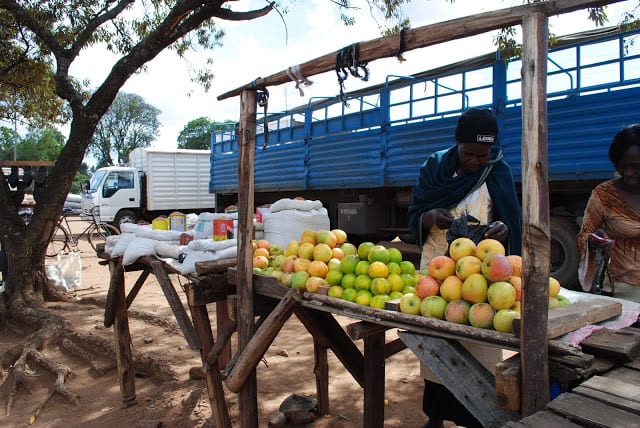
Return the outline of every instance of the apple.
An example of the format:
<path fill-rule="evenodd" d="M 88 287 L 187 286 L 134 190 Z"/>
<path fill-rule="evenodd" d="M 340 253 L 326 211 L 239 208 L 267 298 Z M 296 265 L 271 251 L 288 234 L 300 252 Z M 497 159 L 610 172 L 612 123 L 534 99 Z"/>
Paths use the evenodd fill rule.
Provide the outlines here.
<path fill-rule="evenodd" d="M 369 306 L 373 308 L 382 309 L 384 309 L 386 301 L 390 300 L 390 296 L 386 294 L 377 294 L 379 295 L 374 295 L 371 299 Z"/>
<path fill-rule="evenodd" d="M 416 315 L 420 314 L 420 310 L 421 300 L 417 295 L 412 293 L 409 293 L 402 296 L 399 303 L 399 308 L 402 313 Z"/>
<path fill-rule="evenodd" d="M 284 252 L 281 246 L 277 244 L 271 244 L 269 251 L 270 256 L 276 256 L 284 254 Z"/>
<path fill-rule="evenodd" d="M 332 249 L 332 258 L 334 258 L 340 260 L 344 257 L 345 254 L 344 253 L 339 247 L 335 247 L 333 248 Z"/>
<path fill-rule="evenodd" d="M 317 242 L 317 235 L 316 231 L 309 229 L 305 229 L 307 230 L 304 230 L 301 236 L 300 242 L 301 244 L 306 243 L 310 243 L 315 246 Z"/>
<path fill-rule="evenodd" d="M 490 282 L 507 281 L 512 275 L 513 268 L 511 263 L 505 255 L 496 253 L 494 254 L 489 254 L 482 260 L 482 273 Z"/>
<path fill-rule="evenodd" d="M 311 264 L 311 260 L 306 259 L 302 258 L 297 258 L 294 260 L 294 264 L 293 268 L 294 272 L 298 272 L 302 271 L 306 272 L 307 271 L 310 264 Z"/>
<path fill-rule="evenodd" d="M 477 273 L 481 273 L 482 267 L 482 261 L 474 255 L 467 255 L 469 256 L 464 256 L 457 260 L 456 265 L 456 275 L 462 280 L 464 280 L 472 274 Z"/>
<path fill-rule="evenodd" d="M 505 255 L 505 249 L 503 245 L 500 241 L 493 239 L 487 238 L 489 239 L 484 239 L 477 244 L 476 249 L 476 257 L 482 260 L 489 254 L 500 254 Z"/>
<path fill-rule="evenodd" d="M 447 321 L 460 324 L 469 324 L 468 317 L 469 310 L 470 308 L 470 304 L 464 300 L 456 300 L 448 303 L 445 309 L 445 314 L 444 316 Z"/>
<path fill-rule="evenodd" d="M 485 302 L 487 298 L 487 292 L 488 286 L 486 278 L 480 273 L 470 275 L 467 279 L 465 279 L 461 288 L 462 295 L 462 299 L 471 303 L 478 303 Z"/>
<path fill-rule="evenodd" d="M 305 242 L 300 245 L 298 251 L 298 257 L 306 259 L 311 260 L 313 257 L 315 245 L 309 242 Z"/>
<path fill-rule="evenodd" d="M 432 259 L 431 260 L 428 265 L 428 271 L 429 275 L 439 281 L 443 280 L 448 276 L 455 274 L 456 265 L 455 261 L 451 258 L 447 256 L 441 255 L 443 256 L 437 256 Z"/>
<path fill-rule="evenodd" d="M 305 290 L 306 284 L 307 279 L 308 281 L 309 275 L 306 271 L 297 271 L 292 274 L 291 279 L 291 286 L 292 288 L 296 288 L 300 290 Z"/>
<path fill-rule="evenodd" d="M 469 322 L 471 326 L 480 328 L 489 329 L 493 328 L 493 320 L 495 313 L 495 309 L 488 303 L 475 303 L 470 307 L 469 312 Z"/>
<path fill-rule="evenodd" d="M 312 276 L 326 278 L 329 269 L 328 268 L 327 264 L 322 261 L 318 260 L 312 260 L 307 268 L 307 272 Z"/>
<path fill-rule="evenodd" d="M 317 233 L 316 243 L 323 243 L 327 245 L 331 248 L 334 248 L 337 244 L 337 238 L 334 233 L 328 230 L 319 230 Z"/>
<path fill-rule="evenodd" d="M 447 304 L 446 300 L 440 296 L 434 296 L 430 296 L 423 300 L 420 305 L 420 313 L 424 316 L 440 319 L 444 319 L 444 315 Z"/>
<path fill-rule="evenodd" d="M 559 302 L 561 307 L 564 306 L 570 305 L 571 303 L 571 301 L 566 297 L 561 295 L 557 295 L 556 298 Z"/>
<path fill-rule="evenodd" d="M 264 239 L 259 239 L 257 242 L 258 249 L 259 248 L 263 248 L 267 250 L 269 250 L 271 245 L 270 244 L 268 240 Z"/>
<path fill-rule="evenodd" d="M 557 297 L 560 291 L 561 286 L 558 280 L 552 277 L 549 277 L 549 296 L 552 297 Z"/>
<path fill-rule="evenodd" d="M 439 294 L 440 285 L 436 279 L 430 276 L 422 276 L 418 281 L 415 287 L 416 291 L 416 295 L 422 299 L 430 296 L 434 296 Z"/>
<path fill-rule="evenodd" d="M 519 312 L 513 309 L 502 309 L 497 311 L 494 317 L 493 324 L 495 330 L 501 332 L 512 333 L 512 327 L 513 319 L 520 316 Z"/>
<path fill-rule="evenodd" d="M 299 252 L 300 242 L 296 240 L 291 240 L 287 245 L 286 249 L 285 250 L 285 255 L 290 256 L 298 256 Z"/>
<path fill-rule="evenodd" d="M 324 278 L 319 277 L 315 276 L 309 276 L 305 283 L 305 288 L 307 292 L 313 293 L 317 293 L 320 287 L 323 286 L 327 284 Z"/>
<path fill-rule="evenodd" d="M 280 282 L 284 285 L 288 287 L 292 286 L 291 285 L 292 277 L 293 273 L 291 272 L 283 272 L 282 276 L 280 278 Z"/>
<path fill-rule="evenodd" d="M 516 301 L 516 293 L 515 289 L 511 283 L 503 281 L 495 282 L 490 285 L 487 292 L 487 298 L 489 303 L 494 309 L 498 310 L 511 308 Z"/>
<path fill-rule="evenodd" d="M 513 276 L 509 278 L 508 282 L 510 282 L 513 286 L 516 292 L 516 300 L 518 303 L 521 299 L 522 289 L 521 281 L 521 277 L 515 276 Z"/>
<path fill-rule="evenodd" d="M 253 251 L 253 255 L 254 257 L 259 256 L 269 257 L 269 250 L 265 248 L 259 248 L 261 247 L 257 248 Z"/>
<path fill-rule="evenodd" d="M 319 243 L 314 246 L 312 253 L 313 260 L 319 260 L 324 262 L 328 262 L 333 256 L 332 249 L 328 244 L 324 243 Z"/>
<path fill-rule="evenodd" d="M 447 301 L 457 300 L 462 298 L 462 286 L 463 282 L 460 278 L 455 275 L 451 275 L 443 280 L 440 286 L 439 294 Z"/>
<path fill-rule="evenodd" d="M 521 276 L 522 268 L 522 260 L 521 256 L 517 255 L 508 255 L 507 257 L 512 265 L 512 275 L 515 276 Z"/>
<path fill-rule="evenodd" d="M 269 261 L 267 257 L 260 255 L 253 257 L 253 263 L 252 263 L 254 268 L 258 268 L 263 269 L 268 267 L 269 263 Z"/>
<path fill-rule="evenodd" d="M 549 297 L 549 301 L 548 308 L 551 309 L 555 309 L 561 307 L 561 305 L 559 301 L 556 297 Z"/>
<path fill-rule="evenodd" d="M 458 261 L 461 258 L 465 256 L 475 255 L 476 249 L 476 244 L 470 238 L 464 237 L 460 237 L 451 242 L 449 246 L 449 255 L 454 261 Z"/>
<path fill-rule="evenodd" d="M 273 267 L 274 269 L 282 271 L 284 270 L 283 267 L 287 260 L 287 258 L 284 254 L 280 254 L 280 255 L 270 257 L 269 260 L 269 265 Z"/>
<path fill-rule="evenodd" d="M 347 233 L 343 230 L 336 228 L 337 229 L 332 229 L 331 231 L 334 235 L 335 236 L 337 241 L 336 242 L 337 245 L 341 245 L 347 241 Z"/>

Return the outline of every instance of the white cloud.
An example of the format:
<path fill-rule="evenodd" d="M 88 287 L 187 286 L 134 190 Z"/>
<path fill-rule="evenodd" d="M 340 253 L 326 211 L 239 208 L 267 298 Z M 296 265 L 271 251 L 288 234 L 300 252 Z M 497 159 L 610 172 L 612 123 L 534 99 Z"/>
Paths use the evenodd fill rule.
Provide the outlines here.
<path fill-rule="evenodd" d="M 380 36 L 377 24 L 371 17 L 367 9 L 361 9 L 357 14 L 357 26 L 345 28 L 338 19 L 334 2 L 323 0 L 298 2 L 285 17 L 288 37 L 286 41 L 284 24 L 278 14 L 272 13 L 258 20 L 249 22 L 223 22 L 219 24 L 226 30 L 224 45 L 210 52 L 189 54 L 188 59 L 199 66 L 208 55 L 214 58 L 213 71 L 215 77 L 212 88 L 208 94 L 189 80 L 189 65 L 170 51 L 165 51 L 147 65 L 147 71 L 131 77 L 122 90 L 140 95 L 149 103 L 160 109 L 161 134 L 154 146 L 164 148 L 175 148 L 178 134 L 190 120 L 204 116 L 219 121 L 228 119 L 237 120 L 240 110 L 238 97 L 217 101 L 217 96 L 248 83 L 258 77 L 263 77 L 338 50 L 353 43 L 372 39 Z M 382 82 L 388 74 L 407 75 L 495 50 L 491 33 L 432 47 L 404 53 L 407 62 L 401 63 L 393 58 L 376 61 L 370 64 L 371 77 L 368 83 L 351 77 L 345 82 L 348 91 Z M 521 1 L 478 0 L 457 0 L 452 4 L 443 0 L 415 0 L 405 8 L 414 28 L 458 17 L 521 4 Z M 315 85 L 303 89 L 306 97 L 300 98 L 292 83 L 270 88 L 270 111 L 279 111 L 306 103 L 310 97 L 335 96 L 339 90 L 335 72 L 311 77 Z M 95 49 L 82 54 L 71 71 L 79 79 L 89 78 L 95 86 L 102 81 L 113 63 L 113 58 L 101 50 Z M 550 18 L 552 32 L 561 35 L 595 27 L 587 21 L 587 11 Z M 608 6 L 611 24 L 615 23 L 621 12 L 632 8 L 638 3 L 634 0 Z M 252 0 L 249 5 L 261 7 L 263 3 Z"/>

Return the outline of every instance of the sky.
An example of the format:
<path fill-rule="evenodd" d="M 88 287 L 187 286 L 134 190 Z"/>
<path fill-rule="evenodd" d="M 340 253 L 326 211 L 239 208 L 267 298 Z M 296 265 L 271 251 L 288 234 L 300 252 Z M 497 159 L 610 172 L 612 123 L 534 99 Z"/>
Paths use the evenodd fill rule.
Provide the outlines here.
<path fill-rule="evenodd" d="M 190 53 L 186 61 L 167 49 L 149 63 L 146 70 L 130 78 L 121 91 L 138 95 L 160 110 L 160 135 L 151 147 L 166 149 L 176 148 L 178 134 L 190 120 L 206 116 L 213 121 L 239 120 L 240 108 L 239 96 L 219 101 L 218 96 L 250 82 L 259 77 L 264 77 L 333 52 L 351 44 L 381 37 L 378 24 L 369 11 L 364 0 L 353 1 L 363 7 L 355 13 L 357 24 L 353 27 L 346 27 L 340 22 L 335 4 L 328 0 L 298 0 L 284 19 L 274 12 L 253 21 L 218 23 L 227 32 L 222 45 L 212 51 Z M 346 81 L 346 92 L 383 82 L 388 75 L 408 75 L 496 50 L 493 41 L 496 31 L 478 36 L 435 46 L 411 51 L 404 54 L 406 61 L 401 63 L 394 58 L 377 60 L 369 63 L 370 79 L 366 83 L 350 76 Z M 522 0 L 457 0 L 452 4 L 444 0 L 413 0 L 404 10 L 414 28 L 442 21 L 522 4 Z M 304 88 L 304 97 L 300 96 L 293 82 L 269 88 L 269 112 L 277 112 L 308 103 L 311 97 L 335 96 L 340 92 L 335 73 L 330 72 L 311 77 L 312 85 Z M 116 59 L 98 47 L 83 52 L 71 68 L 71 74 L 79 80 L 88 80 L 94 88 L 102 82 Z M 587 10 L 550 18 L 550 33 L 561 35 L 596 28 L 587 18 Z M 213 58 L 212 70 L 215 75 L 211 89 L 207 92 L 200 86 L 190 81 L 190 69 L 201 66 L 208 57 Z M 610 26 L 616 23 L 623 12 L 631 9 L 638 4 L 638 0 L 631 0 L 610 5 L 607 10 Z M 264 6 L 264 1 L 244 0 L 230 3 L 234 10 L 247 10 Z"/>

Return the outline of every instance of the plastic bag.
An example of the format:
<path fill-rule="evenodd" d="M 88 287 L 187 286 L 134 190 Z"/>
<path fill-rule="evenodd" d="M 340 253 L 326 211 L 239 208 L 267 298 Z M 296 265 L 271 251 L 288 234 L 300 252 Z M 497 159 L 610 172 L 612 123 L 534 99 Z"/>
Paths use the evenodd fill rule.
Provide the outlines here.
<path fill-rule="evenodd" d="M 461 237 L 466 237 L 472 240 L 476 244 L 483 240 L 485 234 L 490 227 L 489 225 L 483 225 L 474 217 L 465 213 L 461 217 L 454 220 L 451 225 L 446 234 L 446 238 L 449 245 L 454 240 Z"/>
<path fill-rule="evenodd" d="M 59 257 L 58 265 L 60 269 L 61 275 L 67 290 L 74 290 L 81 285 L 82 262 L 81 262 L 80 251 L 74 251 L 69 253 L 64 257 Z"/>

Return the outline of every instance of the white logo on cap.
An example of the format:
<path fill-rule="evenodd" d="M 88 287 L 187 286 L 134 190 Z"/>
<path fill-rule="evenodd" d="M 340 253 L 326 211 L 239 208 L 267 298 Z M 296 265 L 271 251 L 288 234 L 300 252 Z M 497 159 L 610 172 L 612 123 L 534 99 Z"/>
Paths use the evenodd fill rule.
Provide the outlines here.
<path fill-rule="evenodd" d="M 484 135 L 478 134 L 477 137 L 476 141 L 480 143 L 489 143 L 493 144 L 495 141 L 495 136 L 491 135 Z"/>

